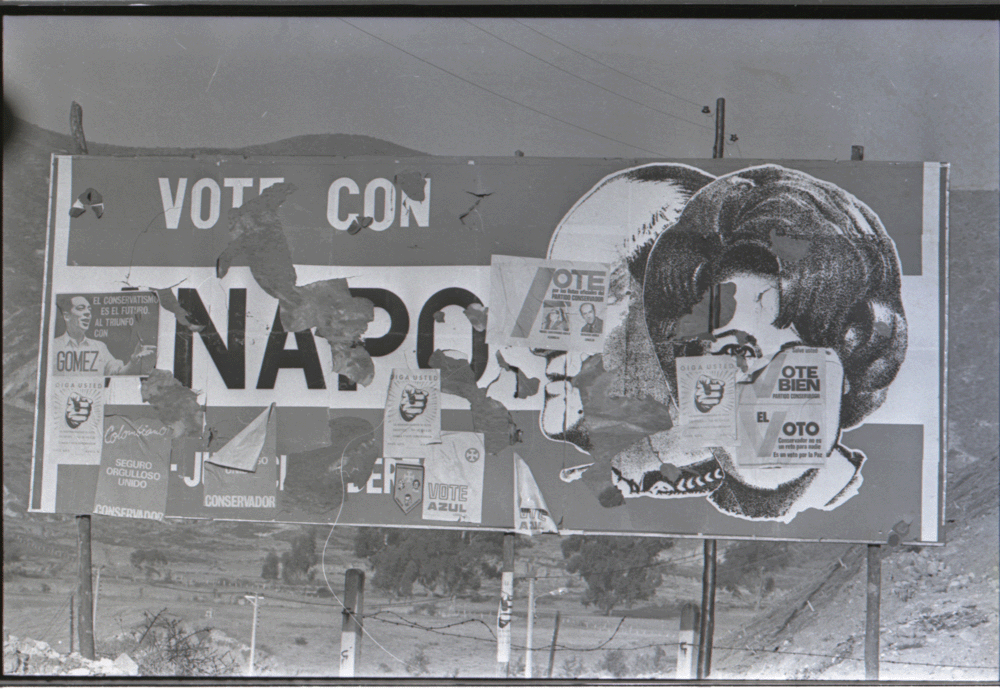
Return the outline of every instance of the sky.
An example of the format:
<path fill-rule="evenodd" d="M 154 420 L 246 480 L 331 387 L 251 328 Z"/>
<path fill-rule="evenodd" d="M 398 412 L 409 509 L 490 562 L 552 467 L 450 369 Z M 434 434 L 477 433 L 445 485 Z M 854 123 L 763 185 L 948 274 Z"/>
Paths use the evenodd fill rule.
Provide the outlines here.
<path fill-rule="evenodd" d="M 364 134 L 434 155 L 499 156 L 615 157 L 668 159 L 712 157 L 715 98 L 726 98 L 726 157 L 785 160 L 849 158 L 852 144 L 864 144 L 866 161 L 951 161 L 953 189 L 1000 188 L 1000 25 L 994 22 L 952 21 L 632 19 L 382 18 L 5 16 L 3 23 L 3 92 L 21 118 L 50 130 L 66 132 L 71 101 L 82 104 L 88 141 L 132 146 L 237 147 L 315 133 Z"/>

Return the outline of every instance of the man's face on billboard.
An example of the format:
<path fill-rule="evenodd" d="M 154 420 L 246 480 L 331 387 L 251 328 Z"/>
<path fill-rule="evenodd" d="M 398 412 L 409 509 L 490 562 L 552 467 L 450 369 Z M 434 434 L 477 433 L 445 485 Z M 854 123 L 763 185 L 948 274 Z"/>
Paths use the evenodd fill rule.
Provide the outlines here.
<path fill-rule="evenodd" d="M 584 303 L 580 308 L 580 312 L 584 319 L 588 324 L 594 323 L 596 316 L 595 309 L 593 305 L 588 303 Z"/>
<path fill-rule="evenodd" d="M 86 332 L 90 325 L 91 317 L 91 308 L 89 303 L 85 297 L 78 296 L 72 298 L 70 310 L 63 315 L 66 322 L 67 333 L 75 337 L 82 337 Z"/>

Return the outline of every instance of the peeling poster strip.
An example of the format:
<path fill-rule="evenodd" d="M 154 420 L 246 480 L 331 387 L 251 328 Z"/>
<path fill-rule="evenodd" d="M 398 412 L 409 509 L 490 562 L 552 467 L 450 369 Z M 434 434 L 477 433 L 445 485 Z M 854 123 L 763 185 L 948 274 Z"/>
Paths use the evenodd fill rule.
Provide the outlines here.
<path fill-rule="evenodd" d="M 487 396 L 485 391 L 477 386 L 474 373 L 468 360 L 450 358 L 440 350 L 436 350 L 429 359 L 429 366 L 441 369 L 441 392 L 461 396 L 470 402 L 474 431 L 484 434 L 485 449 L 488 454 L 495 455 L 509 446 L 521 442 L 522 432 L 516 425 L 506 407 L 501 403 Z"/>

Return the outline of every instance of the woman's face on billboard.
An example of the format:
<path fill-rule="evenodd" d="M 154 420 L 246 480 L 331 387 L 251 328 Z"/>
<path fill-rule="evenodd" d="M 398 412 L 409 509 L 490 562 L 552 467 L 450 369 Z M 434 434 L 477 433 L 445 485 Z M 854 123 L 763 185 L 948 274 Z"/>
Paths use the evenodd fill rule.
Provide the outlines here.
<path fill-rule="evenodd" d="M 740 273 L 725 281 L 735 285 L 735 311 L 731 320 L 716 333 L 709 352 L 714 355 L 728 355 L 742 358 L 737 384 L 738 389 L 745 387 L 762 376 L 766 376 L 768 367 L 781 367 L 781 360 L 774 360 L 783 351 L 804 344 L 793 326 L 781 328 L 775 325 L 779 312 L 779 290 L 776 278 L 752 274 Z M 763 489 L 773 489 L 802 475 L 806 468 L 801 465 L 761 465 L 755 458 L 755 450 L 745 443 L 728 450 L 734 454 L 722 461 L 725 473 L 747 485 Z M 823 388 L 826 393 L 825 429 L 836 430 L 839 425 L 840 402 L 843 383 L 842 368 L 828 366 Z M 824 450 L 827 455 L 836 443 L 839 434 L 830 432 L 828 446 Z"/>

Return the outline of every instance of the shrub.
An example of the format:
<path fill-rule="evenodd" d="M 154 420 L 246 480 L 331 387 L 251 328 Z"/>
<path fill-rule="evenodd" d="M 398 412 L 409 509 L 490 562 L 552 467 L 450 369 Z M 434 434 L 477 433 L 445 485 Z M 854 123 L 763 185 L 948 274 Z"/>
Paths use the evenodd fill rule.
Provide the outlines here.
<path fill-rule="evenodd" d="M 559 672 L 560 677 L 575 679 L 583 677 L 586 671 L 584 662 L 575 655 L 563 660 L 562 666 Z"/>
<path fill-rule="evenodd" d="M 625 652 L 619 649 L 613 649 L 606 652 L 604 657 L 599 664 L 598 668 L 609 672 L 613 677 L 618 678 L 628 677 L 631 673 L 627 663 Z"/>
<path fill-rule="evenodd" d="M 406 671 L 412 676 L 420 676 L 429 674 L 429 670 L 428 666 L 429 660 L 424 652 L 425 646 L 419 646 L 406 662 Z"/>

